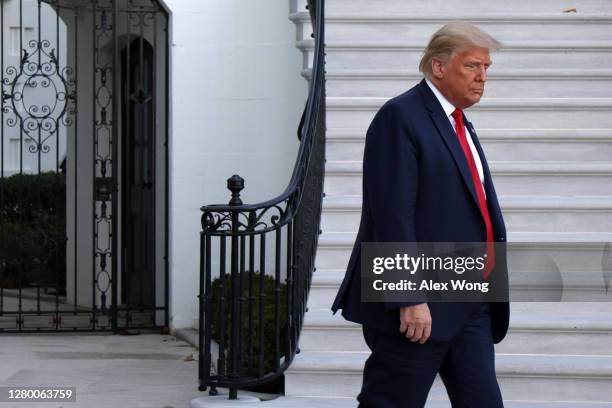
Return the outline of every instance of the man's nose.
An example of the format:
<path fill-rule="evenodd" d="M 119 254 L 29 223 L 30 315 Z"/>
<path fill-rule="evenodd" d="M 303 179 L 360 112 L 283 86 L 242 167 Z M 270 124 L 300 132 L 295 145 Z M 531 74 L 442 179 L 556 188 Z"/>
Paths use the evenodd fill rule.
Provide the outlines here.
<path fill-rule="evenodd" d="M 485 82 L 487 79 L 487 70 L 485 66 L 481 66 L 479 71 L 477 75 L 477 79 L 483 82 Z"/>

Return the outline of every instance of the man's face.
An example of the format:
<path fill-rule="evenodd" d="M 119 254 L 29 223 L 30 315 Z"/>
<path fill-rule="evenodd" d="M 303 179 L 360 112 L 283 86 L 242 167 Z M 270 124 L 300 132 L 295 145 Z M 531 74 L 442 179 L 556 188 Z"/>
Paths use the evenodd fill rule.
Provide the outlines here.
<path fill-rule="evenodd" d="M 484 87 L 487 76 L 487 69 L 492 64 L 488 48 L 473 47 L 457 53 L 446 63 L 434 60 L 433 71 L 433 75 L 436 80 L 436 85 L 447 99 L 456 107 L 460 109 L 464 109 L 471 106 L 480 101 L 484 91 Z"/>

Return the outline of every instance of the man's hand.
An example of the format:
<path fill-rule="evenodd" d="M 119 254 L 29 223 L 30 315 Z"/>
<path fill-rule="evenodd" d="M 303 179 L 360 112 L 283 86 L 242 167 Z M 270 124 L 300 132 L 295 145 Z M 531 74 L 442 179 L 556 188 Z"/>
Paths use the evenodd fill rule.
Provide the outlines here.
<path fill-rule="evenodd" d="M 408 306 L 400 308 L 399 314 L 400 320 L 400 332 L 405 333 L 405 337 L 409 339 L 413 342 L 419 341 L 420 344 L 424 344 L 430 336 L 432 321 L 429 308 L 426 302 L 416 305 Z"/>

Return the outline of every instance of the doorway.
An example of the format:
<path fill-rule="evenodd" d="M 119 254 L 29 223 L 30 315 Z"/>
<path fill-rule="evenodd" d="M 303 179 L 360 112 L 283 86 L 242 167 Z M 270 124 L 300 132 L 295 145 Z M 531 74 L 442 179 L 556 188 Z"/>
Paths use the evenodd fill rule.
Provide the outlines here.
<path fill-rule="evenodd" d="M 122 86 L 122 152 L 121 156 L 122 180 L 122 219 L 121 226 L 122 260 L 123 267 L 122 274 L 121 299 L 127 308 L 143 306 L 148 308 L 155 306 L 155 250 L 154 239 L 156 235 L 155 214 L 155 148 L 154 111 L 153 50 L 150 44 L 142 38 L 136 38 L 121 52 Z"/>

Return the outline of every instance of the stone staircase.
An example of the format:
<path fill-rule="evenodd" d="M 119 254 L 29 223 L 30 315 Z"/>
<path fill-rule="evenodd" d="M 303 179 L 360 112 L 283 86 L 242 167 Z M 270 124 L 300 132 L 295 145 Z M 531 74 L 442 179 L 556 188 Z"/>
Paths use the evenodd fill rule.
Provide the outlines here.
<path fill-rule="evenodd" d="M 286 375 L 286 396 L 305 401 L 312 397 L 329 398 L 321 406 L 355 406 L 354 398 L 360 390 L 363 364 L 368 355 L 360 327 L 331 314 L 330 307 L 345 270 L 359 223 L 361 207 L 361 162 L 366 129 L 381 103 L 415 85 L 421 78 L 416 66 L 429 36 L 447 21 L 458 18 L 473 22 L 506 45 L 494 54 L 483 101 L 465 112 L 478 132 L 489 162 L 506 221 L 509 241 L 525 244 L 512 249 L 509 258 L 511 286 L 519 285 L 530 270 L 548 271 L 553 264 L 565 285 L 564 300 L 605 300 L 609 302 L 512 302 L 511 325 L 507 338 L 496 346 L 496 369 L 507 407 L 612 407 L 612 293 L 603 292 L 602 243 L 612 242 L 612 0 L 538 1 L 479 0 L 458 3 L 450 0 L 413 1 L 393 0 L 327 0 L 326 11 L 328 134 L 324 208 L 320 241 L 307 314 L 300 341 L 301 351 Z M 309 77 L 313 46 L 308 16 L 299 0 L 291 17 L 298 27 L 297 45 L 304 53 L 304 76 Z M 428 407 L 450 407 L 442 383 L 436 379 Z M 580 275 L 582 269 L 599 272 Z M 562 12 L 575 7 L 576 12 Z"/>

